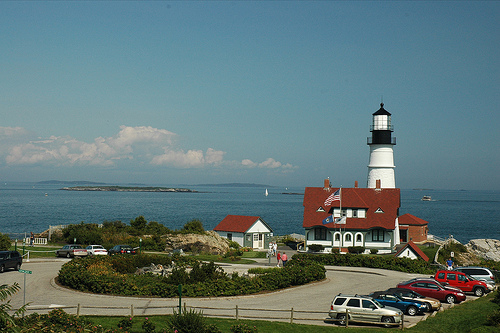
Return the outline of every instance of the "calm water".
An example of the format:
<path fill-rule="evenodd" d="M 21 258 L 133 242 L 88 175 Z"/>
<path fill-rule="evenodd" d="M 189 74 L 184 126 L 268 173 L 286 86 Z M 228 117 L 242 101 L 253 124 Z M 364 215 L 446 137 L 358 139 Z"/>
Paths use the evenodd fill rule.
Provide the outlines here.
<path fill-rule="evenodd" d="M 213 229 L 227 214 L 260 216 L 272 227 L 276 235 L 295 233 L 303 234 L 302 224 L 303 208 L 303 195 L 286 195 L 282 192 L 304 193 L 304 188 L 288 188 L 268 187 L 269 197 L 264 197 L 264 187 L 241 187 L 187 186 L 200 193 L 101 192 L 71 191 L 60 190 L 64 185 L 47 185 L 20 183 L 2 183 L 0 187 L 0 232 L 19 237 L 27 233 L 44 231 L 51 225 L 67 224 L 83 222 L 90 223 L 119 220 L 126 223 L 140 215 L 144 216 L 148 221 L 157 221 L 172 229 L 179 229 L 187 222 L 193 219 L 200 219 L 207 230 Z M 400 214 L 410 213 L 429 222 L 430 233 L 440 237 L 446 237 L 450 234 L 463 243 L 475 238 L 489 238 L 500 239 L 500 191 L 454 191 L 434 190 L 430 191 L 402 190 Z M 431 195 L 434 201 L 424 202 L 420 200 L 423 195 Z"/>

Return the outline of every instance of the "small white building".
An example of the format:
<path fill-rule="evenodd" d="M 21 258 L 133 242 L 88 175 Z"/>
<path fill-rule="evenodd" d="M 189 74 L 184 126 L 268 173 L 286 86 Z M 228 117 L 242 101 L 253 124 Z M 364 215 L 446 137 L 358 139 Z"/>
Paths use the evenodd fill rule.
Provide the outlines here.
<path fill-rule="evenodd" d="M 269 225 L 263 220 L 257 216 L 227 215 L 213 230 L 217 232 L 220 236 L 233 241 L 244 247 L 249 247 L 257 249 L 265 249 L 273 236 L 273 231 Z"/>

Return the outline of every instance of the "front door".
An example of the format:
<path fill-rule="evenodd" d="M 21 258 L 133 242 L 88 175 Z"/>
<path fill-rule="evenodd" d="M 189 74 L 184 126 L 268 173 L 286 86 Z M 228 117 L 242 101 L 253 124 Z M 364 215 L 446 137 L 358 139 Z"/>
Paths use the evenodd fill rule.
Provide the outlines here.
<path fill-rule="evenodd" d="M 262 249 L 264 246 L 264 235 L 259 233 L 254 233 L 253 236 L 253 248 L 257 248 Z"/>

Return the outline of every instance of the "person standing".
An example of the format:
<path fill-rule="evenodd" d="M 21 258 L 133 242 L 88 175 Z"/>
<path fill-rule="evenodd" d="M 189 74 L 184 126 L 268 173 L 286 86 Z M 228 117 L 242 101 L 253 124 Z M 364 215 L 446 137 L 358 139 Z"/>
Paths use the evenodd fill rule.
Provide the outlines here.
<path fill-rule="evenodd" d="M 34 236 L 33 232 L 31 232 L 30 239 L 30 246 L 34 246 Z"/>
<path fill-rule="evenodd" d="M 451 258 L 450 258 L 446 261 L 447 267 L 448 270 L 452 270 L 453 266 L 453 262 Z"/>
<path fill-rule="evenodd" d="M 284 251 L 281 257 L 281 259 L 283 266 L 284 267 L 285 267 L 288 260 L 288 258 L 285 252 Z"/>
<path fill-rule="evenodd" d="M 281 254 L 279 250 L 277 253 L 277 267 L 280 267 Z"/>

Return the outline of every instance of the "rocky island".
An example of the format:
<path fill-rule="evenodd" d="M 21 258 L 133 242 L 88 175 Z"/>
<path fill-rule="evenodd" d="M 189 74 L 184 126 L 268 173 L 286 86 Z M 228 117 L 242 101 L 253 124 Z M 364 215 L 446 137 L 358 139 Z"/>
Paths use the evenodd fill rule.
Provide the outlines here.
<path fill-rule="evenodd" d="M 193 193 L 198 191 L 184 188 L 176 188 L 154 187 L 137 187 L 115 186 L 76 186 L 72 187 L 64 187 L 60 190 L 75 191 L 110 191 L 133 192 L 193 192 Z"/>

